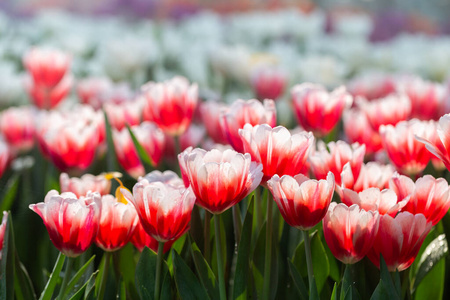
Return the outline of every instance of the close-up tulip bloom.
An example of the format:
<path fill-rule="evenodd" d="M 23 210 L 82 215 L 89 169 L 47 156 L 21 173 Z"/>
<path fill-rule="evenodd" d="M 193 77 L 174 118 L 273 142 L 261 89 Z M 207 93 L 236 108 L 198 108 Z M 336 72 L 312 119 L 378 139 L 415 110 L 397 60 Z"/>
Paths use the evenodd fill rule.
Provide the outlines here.
<path fill-rule="evenodd" d="M 383 165 L 377 162 L 372 161 L 361 165 L 359 176 L 356 178 L 354 178 L 349 162 L 345 165 L 341 174 L 341 183 L 343 188 L 347 188 L 355 191 L 356 192 L 360 192 L 369 188 L 374 187 L 378 188 L 381 190 L 389 187 L 389 181 L 395 172 L 395 168 L 391 165 Z"/>
<path fill-rule="evenodd" d="M 80 255 L 90 247 L 98 233 L 101 208 L 102 207 L 100 194 L 96 193 L 89 193 L 85 196 L 77 198 L 73 193 L 68 192 L 59 194 L 56 190 L 52 190 L 47 193 L 44 201 L 36 204 L 32 204 L 28 207 L 38 214 L 42 219 L 46 227 L 52 242 L 57 249 L 65 255 L 71 257 L 75 257 Z"/>
<path fill-rule="evenodd" d="M 352 97 L 343 86 L 336 89 L 329 93 L 323 86 L 310 83 L 304 83 L 294 86 L 291 91 L 293 107 L 299 123 L 305 130 L 311 131 L 318 136 L 323 136 L 332 131 L 341 118 L 344 109 L 350 107 L 353 101 Z"/>
<path fill-rule="evenodd" d="M 253 126 L 247 123 L 243 129 L 238 130 L 242 140 L 245 152 L 250 154 L 253 160 L 262 163 L 264 176 L 262 182 L 264 183 L 277 173 L 280 176 L 286 175 L 295 176 L 301 172 L 311 149 L 314 143 L 314 137 L 311 132 L 301 132 L 293 135 L 283 126 L 272 127 L 266 124 Z"/>
<path fill-rule="evenodd" d="M 402 210 L 415 214 L 421 213 L 426 217 L 427 221 L 431 221 L 433 226 L 434 226 L 443 218 L 450 208 L 450 187 L 444 178 L 439 178 L 435 179 L 432 175 L 426 175 L 420 178 L 415 182 L 408 177 L 403 175 L 396 174 L 391 180 L 390 183 L 391 188 L 399 195 L 399 198 L 409 198 L 408 202 Z"/>
<path fill-rule="evenodd" d="M 149 182 L 145 177 L 139 179 L 133 188 L 133 194 L 123 188 L 121 190 L 126 199 L 134 205 L 139 216 L 140 221 L 147 233 L 160 242 L 165 242 L 178 239 L 189 229 L 192 209 L 195 203 L 195 196 L 190 188 L 185 188 L 182 180 L 170 180 L 169 183 L 158 181 Z"/>
<path fill-rule="evenodd" d="M 262 171 L 263 167 L 260 163 L 252 162 L 250 154 L 242 154 L 230 149 L 222 151 L 215 149 L 208 151 L 198 148 L 195 149 L 189 148 L 177 156 L 183 176 L 188 180 L 193 191 L 197 199 L 195 203 L 214 214 L 219 214 L 238 203 L 257 187 L 258 187 L 263 176 Z"/>
<path fill-rule="evenodd" d="M 423 143 L 419 142 L 414 136 L 419 136 L 429 140 L 434 133 L 435 127 L 433 121 L 420 121 L 416 119 L 414 119 L 407 121 L 403 121 L 394 126 L 390 125 L 382 125 L 380 128 L 380 133 L 384 147 L 392 163 L 400 173 L 411 175 L 416 175 L 421 173 L 425 168 L 429 162 L 432 156 Z"/>
<path fill-rule="evenodd" d="M 253 126 L 261 124 L 267 124 L 272 127 L 276 127 L 276 108 L 273 100 L 265 99 L 262 103 L 254 98 L 246 101 L 239 99 L 231 104 L 228 110 L 222 112 L 223 130 L 224 130 L 229 144 L 238 152 L 244 153 L 244 148 L 242 140 L 241 141 L 239 130 L 243 128 L 247 123 Z"/>
<path fill-rule="evenodd" d="M 315 226 L 324 218 L 332 199 L 335 185 L 334 176 L 330 171 L 327 176 L 326 180 L 313 180 L 301 174 L 294 176 L 284 175 L 280 178 L 278 175 L 274 175 L 267 183 L 268 188 L 272 194 L 274 200 L 277 204 L 282 215 L 285 221 L 291 226 L 301 230 L 308 230 Z"/>
<path fill-rule="evenodd" d="M 101 198 L 102 204 L 102 208 L 99 220 L 99 228 L 95 240 L 96 245 L 103 249 L 105 251 L 113 252 L 125 246 L 130 240 L 138 223 L 138 217 L 134 206 L 130 203 L 121 203 L 118 199 L 111 195 L 106 195 Z"/>
<path fill-rule="evenodd" d="M 357 205 L 348 206 L 342 203 L 338 204 L 334 202 L 329 205 L 328 211 L 323 220 L 323 232 L 326 243 L 334 256 L 339 260 L 346 264 L 353 264 L 363 259 L 372 247 L 378 230 L 379 222 L 379 213 L 376 211 L 366 211 Z"/>
<path fill-rule="evenodd" d="M 341 186 L 341 174 L 346 164 L 349 163 L 352 174 L 354 178 L 358 178 L 360 173 L 361 167 L 363 163 L 365 151 L 365 145 L 361 145 L 357 143 L 351 144 L 352 145 L 340 140 L 336 142 L 331 142 L 326 145 L 323 143 L 318 143 L 318 148 L 314 153 L 309 156 L 309 160 L 312 172 L 317 179 L 325 179 L 330 170 L 334 175 L 337 185 Z M 328 151 L 326 146 L 328 146 Z"/>
<path fill-rule="evenodd" d="M 62 193 L 66 192 L 70 192 L 74 193 L 78 197 L 85 196 L 89 191 L 93 192 L 97 192 L 101 195 L 106 195 L 110 193 L 111 187 L 111 181 L 107 179 L 105 175 L 100 174 L 100 175 L 95 176 L 91 174 L 85 174 L 80 177 L 71 177 L 66 173 L 61 173 L 59 179 L 60 187 Z"/>
<path fill-rule="evenodd" d="M 431 221 L 427 221 L 423 214 L 412 214 L 408 212 L 400 212 L 395 218 L 387 214 L 380 217 L 379 229 L 374 242 L 373 246 L 367 255 L 374 265 L 380 267 L 380 254 L 382 255 L 390 272 L 397 270 L 402 271 L 410 267 L 417 255 L 424 240 L 431 229 L 432 225 Z"/>
<path fill-rule="evenodd" d="M 36 112 L 31 106 L 23 106 L 21 107 L 11 107 L 1 112 L 0 119 L 0 132 L 11 147 L 12 151 L 16 153 L 26 152 L 33 148 L 34 144 L 35 130 L 35 120 Z"/>
<path fill-rule="evenodd" d="M 366 115 L 369 122 L 374 130 L 378 131 L 381 125 L 394 125 L 401 121 L 407 120 L 409 118 L 411 111 L 411 104 L 409 99 L 406 95 L 402 94 L 391 94 L 383 98 L 373 100 L 369 102 L 365 99 L 361 98 L 357 100 L 357 105 Z"/>
<path fill-rule="evenodd" d="M 8 214 L 5 210 L 3 213 L 2 221 L 0 225 L 0 261 L 2 258 L 2 253 L 4 242 L 4 237 L 6 229 L 8 217 Z"/>
<path fill-rule="evenodd" d="M 169 80 L 160 83 L 150 82 L 142 86 L 142 93 L 144 100 L 143 116 L 144 120 L 150 121 L 155 123 L 166 133 L 173 136 L 178 136 L 185 132 L 191 122 L 198 100 L 198 88 L 197 84 L 190 84 L 185 77 L 177 76 Z"/>

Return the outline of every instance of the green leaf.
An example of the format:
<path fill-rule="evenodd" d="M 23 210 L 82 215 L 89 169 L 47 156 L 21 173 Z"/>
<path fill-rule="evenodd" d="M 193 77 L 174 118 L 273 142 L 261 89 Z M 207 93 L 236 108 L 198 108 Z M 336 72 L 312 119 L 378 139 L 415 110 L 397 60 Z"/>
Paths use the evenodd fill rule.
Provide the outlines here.
<path fill-rule="evenodd" d="M 39 299 L 40 300 L 48 300 L 52 299 L 52 296 L 57 283 L 59 281 L 60 277 L 60 273 L 64 264 L 65 256 L 61 253 L 59 253 L 57 260 L 55 264 L 51 275 Z"/>
<path fill-rule="evenodd" d="M 117 251 L 113 254 L 113 258 L 115 262 L 119 267 L 119 272 L 122 277 L 125 284 L 126 289 L 133 299 L 137 298 L 138 296 L 135 286 L 135 282 L 136 264 L 134 257 L 134 249 L 133 244 L 129 243 L 119 251 Z"/>
<path fill-rule="evenodd" d="M 414 294 L 414 299 L 443 299 L 445 274 L 445 260 L 441 260 L 436 263 L 435 267 L 430 270 L 427 274 L 421 281 L 416 290 Z"/>
<path fill-rule="evenodd" d="M 95 258 L 95 255 L 93 255 L 78 271 L 71 279 L 67 285 L 63 298 L 63 299 L 67 298 L 68 294 L 73 293 L 74 286 L 78 284 L 79 286 L 80 282 L 79 281 Z"/>
<path fill-rule="evenodd" d="M 197 245 L 193 241 L 191 244 L 191 249 L 192 255 L 196 269 L 202 284 L 205 288 L 208 294 L 211 299 L 219 299 L 220 295 L 219 294 L 219 290 L 217 281 L 215 275 L 206 261 Z"/>
<path fill-rule="evenodd" d="M 338 300 L 338 296 L 337 296 L 339 292 L 339 288 L 337 283 L 335 281 L 332 292 L 330 299 L 331 300 Z"/>
<path fill-rule="evenodd" d="M 17 300 L 36 299 L 36 297 L 31 280 L 29 276 L 27 271 L 24 266 L 20 261 L 17 252 L 15 254 L 15 265 L 14 284 L 15 296 Z"/>
<path fill-rule="evenodd" d="M 70 299 L 71 300 L 79 300 L 88 298 L 88 295 L 87 290 L 89 286 L 93 287 L 92 281 L 93 282 L 95 282 L 95 278 L 98 273 L 98 271 L 94 271 L 96 272 L 92 273 L 88 280 L 78 289 Z"/>
<path fill-rule="evenodd" d="M 121 300 L 126 300 L 126 291 L 125 282 L 122 280 L 120 280 L 118 292 L 116 296 L 116 299 Z"/>
<path fill-rule="evenodd" d="M 308 299 L 308 291 L 306 286 L 299 272 L 291 260 L 288 260 L 288 263 L 291 276 L 298 291 L 300 296 L 300 299 Z"/>
<path fill-rule="evenodd" d="M 105 123 L 105 127 L 107 142 L 107 152 L 106 156 L 107 162 L 107 172 L 117 171 L 118 170 L 117 166 L 117 162 L 115 150 L 113 141 L 112 130 L 108 117 L 105 110 L 103 110 L 103 112 Z"/>
<path fill-rule="evenodd" d="M 14 284 L 13 280 L 14 276 L 14 259 L 15 261 L 14 252 L 15 252 L 13 235 L 12 220 L 10 212 L 8 212 L 4 237 L 2 253 L 2 258 L 0 261 L 0 299 L 6 299 L 4 300 L 14 299 Z"/>
<path fill-rule="evenodd" d="M 242 224 L 241 239 L 238 248 L 237 256 L 236 269 L 234 273 L 232 295 L 233 299 L 237 299 L 241 300 L 248 299 L 248 290 L 249 286 L 248 282 L 250 271 L 250 263 L 252 228 L 253 220 L 253 209 L 254 201 L 251 201 L 246 214 L 243 225 Z"/>
<path fill-rule="evenodd" d="M 351 295 L 352 287 L 352 279 L 351 268 L 354 267 L 348 264 L 347 264 L 345 268 L 344 275 L 342 279 L 341 286 L 340 300 L 341 299 L 347 299 L 347 295 L 350 293 Z"/>
<path fill-rule="evenodd" d="M 84 300 L 91 300 L 95 299 L 95 293 L 96 277 L 98 277 L 99 271 L 97 271 L 92 274 L 90 279 L 88 281 L 85 290 L 84 296 Z"/>
<path fill-rule="evenodd" d="M 442 259 L 448 254 L 448 245 L 444 234 L 442 234 L 437 237 L 427 246 L 420 259 L 418 265 L 417 271 L 413 279 L 413 292 L 420 284 L 424 278 L 438 263 Z"/>
<path fill-rule="evenodd" d="M 206 299 L 210 299 L 205 289 L 191 270 L 185 263 L 181 258 L 177 252 L 172 250 L 173 259 L 174 265 L 174 275 L 178 293 L 181 299 L 185 300 Z"/>
<path fill-rule="evenodd" d="M 153 163 L 144 147 L 142 146 L 138 140 L 128 124 L 126 126 L 131 137 L 136 150 L 137 150 L 138 155 L 141 162 L 144 166 L 144 167 L 147 173 L 148 172 L 154 168 L 154 167 Z"/>
<path fill-rule="evenodd" d="M 145 247 L 141 254 L 141 256 L 136 267 L 135 283 L 140 299 L 154 299 L 155 287 L 155 273 L 156 268 L 157 254 L 150 250 L 149 248 Z"/>
<path fill-rule="evenodd" d="M 18 190 L 20 180 L 19 179 L 20 177 L 18 173 L 14 173 L 8 180 L 5 187 L 4 186 L 4 191 L 1 198 L 2 199 L 0 207 L 0 212 L 6 211 L 10 210 L 12 206 Z"/>
<path fill-rule="evenodd" d="M 187 234 L 185 234 L 175 241 L 171 248 L 172 249 L 176 251 L 179 255 L 181 253 L 185 244 Z M 169 268 L 170 273 L 173 275 L 173 266 L 172 255 L 169 255 L 167 259 L 167 264 Z M 191 221 L 191 230 L 190 230 L 192 233 L 192 218 Z"/>
<path fill-rule="evenodd" d="M 320 294 L 330 273 L 330 268 L 327 255 L 324 247 L 321 241 L 319 234 L 316 231 L 311 234 L 311 254 L 312 258 L 314 275 L 316 280 L 317 285 L 317 289 Z M 304 241 L 301 241 L 297 247 L 292 261 L 299 271 L 302 277 L 307 277 L 307 271 L 305 250 Z"/>
<path fill-rule="evenodd" d="M 370 299 L 373 300 L 383 300 L 390 299 L 388 291 L 384 283 L 380 279 L 380 281 L 373 293 Z"/>
<path fill-rule="evenodd" d="M 388 268 L 384 259 L 380 253 L 380 282 L 382 282 L 384 288 L 388 295 L 388 299 L 396 299 L 400 300 L 400 296 L 397 292 L 397 288 L 395 286 L 391 276 L 388 270 Z"/>

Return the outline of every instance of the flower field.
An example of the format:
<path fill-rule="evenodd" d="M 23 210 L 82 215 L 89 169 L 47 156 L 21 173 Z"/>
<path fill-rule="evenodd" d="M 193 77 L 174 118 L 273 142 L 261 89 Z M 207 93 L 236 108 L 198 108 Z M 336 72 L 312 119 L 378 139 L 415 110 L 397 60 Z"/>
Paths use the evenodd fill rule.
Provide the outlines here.
<path fill-rule="evenodd" d="M 331 14 L 321 10 L 280 9 L 222 14 L 204 10 L 183 18 L 147 19 L 78 15 L 54 11 L 43 11 L 27 18 L 0 14 L 0 211 L 4 214 L 0 227 L 0 299 L 315 299 L 446 299 L 450 298 L 449 256 L 446 236 L 450 234 L 450 38 L 444 34 L 401 33 L 390 39 L 378 39 L 374 15 L 352 11 L 341 11 Z"/>

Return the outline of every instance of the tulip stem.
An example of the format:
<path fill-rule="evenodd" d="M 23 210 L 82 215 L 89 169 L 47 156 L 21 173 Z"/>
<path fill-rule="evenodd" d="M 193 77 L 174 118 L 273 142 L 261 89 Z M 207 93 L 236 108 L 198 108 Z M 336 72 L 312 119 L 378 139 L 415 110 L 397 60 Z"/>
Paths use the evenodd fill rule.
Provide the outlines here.
<path fill-rule="evenodd" d="M 260 187 L 257 187 L 255 190 L 255 206 L 256 222 L 257 229 L 258 231 L 261 227 L 262 221 L 262 208 L 261 210 L 262 203 Z"/>
<path fill-rule="evenodd" d="M 155 288 L 154 298 L 155 300 L 159 300 L 160 299 L 161 281 L 161 276 L 162 264 L 164 251 L 164 242 L 159 241 L 158 245 L 157 262 L 156 269 Z"/>
<path fill-rule="evenodd" d="M 98 299 L 104 299 L 104 295 L 106 287 L 108 276 L 111 254 L 111 252 L 106 251 L 104 254 L 104 258 L 105 260 L 103 270 L 103 272 L 100 284 Z"/>
<path fill-rule="evenodd" d="M 58 299 L 62 300 L 68 283 L 71 277 L 70 277 L 73 266 L 74 259 L 70 257 L 67 257 L 67 262 L 64 277 L 61 287 L 59 292 Z"/>
<path fill-rule="evenodd" d="M 223 258 L 221 244 L 220 223 L 220 214 L 214 215 L 215 229 L 216 248 L 217 258 L 218 272 L 219 282 L 220 300 L 227 300 L 226 296 L 225 283 L 224 277 Z"/>
<path fill-rule="evenodd" d="M 204 228 L 204 255 L 205 259 L 209 264 L 210 260 L 210 225 L 211 213 L 206 210 L 205 209 Z"/>
<path fill-rule="evenodd" d="M 303 232 L 302 230 L 304 241 L 306 258 L 307 266 L 308 279 L 309 283 L 309 287 L 310 297 L 313 295 L 317 295 L 317 289 L 314 276 L 311 252 L 310 239 L 309 234 L 307 230 L 304 230 Z"/>
<path fill-rule="evenodd" d="M 263 299 L 270 299 L 269 295 L 271 290 L 270 285 L 271 279 L 270 281 L 271 275 L 271 260 L 272 252 L 271 254 L 272 246 L 272 228 L 273 206 L 273 202 L 272 195 L 269 191 L 267 194 L 267 211 L 266 234 L 265 257 L 264 272 L 264 276 L 263 295 Z"/>

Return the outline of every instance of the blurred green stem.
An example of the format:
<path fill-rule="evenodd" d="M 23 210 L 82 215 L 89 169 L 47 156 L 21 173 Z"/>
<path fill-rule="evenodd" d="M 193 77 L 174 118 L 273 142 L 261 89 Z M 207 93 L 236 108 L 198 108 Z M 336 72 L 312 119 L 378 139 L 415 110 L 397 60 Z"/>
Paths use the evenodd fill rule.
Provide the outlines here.
<path fill-rule="evenodd" d="M 205 209 L 204 228 L 204 255 L 205 259 L 209 264 L 210 262 L 210 225 L 211 213 L 206 210 Z"/>
<path fill-rule="evenodd" d="M 257 230 L 259 230 L 261 228 L 262 220 L 262 208 L 261 210 L 262 203 L 260 187 L 257 187 L 255 190 L 255 209 Z"/>
<path fill-rule="evenodd" d="M 104 295 L 108 277 L 109 268 L 111 257 L 111 252 L 106 251 L 104 254 L 105 262 L 102 276 L 100 284 L 98 299 L 104 299 Z"/>
<path fill-rule="evenodd" d="M 156 269 L 155 288 L 154 300 L 158 300 L 160 299 L 161 281 L 161 274 L 163 257 L 164 251 L 163 253 L 164 247 L 164 242 L 159 242 L 158 246 L 157 261 Z"/>
<path fill-rule="evenodd" d="M 63 300 L 63 296 L 64 294 L 68 283 L 71 278 L 70 276 L 72 271 L 74 259 L 75 258 L 67 257 L 67 261 L 65 271 L 63 280 L 59 293 L 58 298 L 59 300 Z"/>
<path fill-rule="evenodd" d="M 269 299 L 270 290 L 271 266 L 271 260 L 272 252 L 271 254 L 272 246 L 272 226 L 273 208 L 273 204 L 272 195 L 269 191 L 267 194 L 267 210 L 266 233 L 265 257 L 264 272 L 263 298 L 265 300 Z"/>
<path fill-rule="evenodd" d="M 225 286 L 224 273 L 223 260 L 221 240 L 220 225 L 220 214 L 218 214 L 214 216 L 215 228 L 216 250 L 217 256 L 218 272 L 219 282 L 220 300 L 226 300 L 226 293 Z"/>
<path fill-rule="evenodd" d="M 307 265 L 307 269 L 309 285 L 309 289 L 310 297 L 317 294 L 317 287 L 316 287 L 314 275 L 313 270 L 313 266 L 311 252 L 310 238 L 307 230 L 303 230 L 305 231 L 302 231 L 304 240 L 306 259 Z"/>

